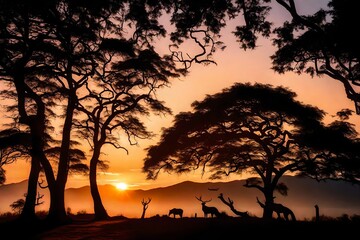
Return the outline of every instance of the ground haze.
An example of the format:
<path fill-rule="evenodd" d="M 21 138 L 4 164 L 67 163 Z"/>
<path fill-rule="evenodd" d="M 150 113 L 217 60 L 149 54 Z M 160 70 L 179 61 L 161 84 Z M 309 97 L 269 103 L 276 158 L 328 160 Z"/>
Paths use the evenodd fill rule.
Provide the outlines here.
<path fill-rule="evenodd" d="M 247 211 L 251 214 L 257 216 L 261 216 L 262 212 L 261 208 L 256 202 L 256 196 L 263 202 L 263 197 L 258 190 L 243 187 L 244 181 L 219 182 L 215 183 L 197 183 L 189 181 L 166 187 L 147 190 L 133 190 L 119 191 L 115 186 L 109 185 L 99 186 L 102 198 L 105 206 L 110 216 L 123 216 L 129 218 L 140 218 L 142 211 L 142 207 L 141 200 L 151 198 L 152 200 L 147 209 L 145 217 L 147 217 L 167 215 L 170 209 L 175 208 L 182 208 L 184 211 L 183 217 L 202 217 L 201 203 L 194 197 L 202 197 L 203 201 L 213 199 L 206 205 L 211 206 L 216 206 L 220 212 L 224 212 L 230 216 L 235 216 L 226 205 L 222 203 L 218 197 L 221 192 L 226 200 L 229 196 L 234 202 L 234 207 L 240 211 Z M 289 189 L 288 196 L 280 196 L 278 193 L 275 201 L 283 204 L 292 209 L 299 220 L 304 219 L 312 219 L 315 215 L 315 203 L 319 206 L 320 214 L 332 217 L 337 217 L 343 214 L 353 215 L 354 214 L 360 215 L 360 186 L 342 182 L 335 181 L 321 182 L 319 183 L 311 179 L 290 177 L 284 177 L 282 180 L 288 185 Z M 79 212 L 86 213 L 93 213 L 92 202 L 89 187 L 83 187 L 81 188 L 72 188 L 66 190 L 66 206 L 70 208 L 73 215 Z M 4 213 L 11 210 L 9 205 L 14 201 L 22 197 L 26 187 L 26 183 L 7 185 L 0 187 L 0 212 Z M 45 191 L 44 204 L 37 207 L 37 210 L 47 210 L 49 201 L 47 193 Z"/>

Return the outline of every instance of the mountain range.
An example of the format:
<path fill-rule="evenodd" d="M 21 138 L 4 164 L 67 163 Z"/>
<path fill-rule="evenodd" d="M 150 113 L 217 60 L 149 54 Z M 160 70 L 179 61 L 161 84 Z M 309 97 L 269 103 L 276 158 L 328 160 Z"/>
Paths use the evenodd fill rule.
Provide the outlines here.
<path fill-rule="evenodd" d="M 220 212 L 224 212 L 230 216 L 234 216 L 230 209 L 226 205 L 222 203 L 218 197 L 221 192 L 226 200 L 229 198 L 234 202 L 234 207 L 239 211 L 248 211 L 250 215 L 261 216 L 262 212 L 262 208 L 256 203 L 256 196 L 263 202 L 264 200 L 263 195 L 256 189 L 243 187 L 245 180 L 236 180 L 227 182 L 208 182 L 202 183 L 186 181 L 170 186 L 145 190 L 118 190 L 114 185 L 100 185 L 99 188 L 103 203 L 109 215 L 114 216 L 120 215 L 131 218 L 139 218 L 143 210 L 142 200 L 151 200 L 146 211 L 146 217 L 168 214 L 169 210 L 174 207 L 183 209 L 185 217 L 203 216 L 201 208 L 201 202 L 195 197 L 208 201 L 207 206 L 214 206 L 218 208 Z M 320 214 L 332 217 L 337 217 L 345 214 L 350 215 L 360 215 L 360 186 L 340 181 L 334 181 L 318 182 L 310 178 L 285 176 L 282 180 L 288 187 L 289 191 L 287 196 L 283 196 L 277 193 L 276 194 L 275 202 L 281 203 L 293 210 L 298 219 L 311 219 L 315 214 L 315 205 L 319 206 Z M 78 213 L 93 213 L 93 208 L 89 185 L 79 188 L 67 188 L 65 194 L 65 203 L 68 210 L 75 214 Z M 27 181 L 23 181 L 18 183 L 8 184 L 0 186 L 0 213 L 11 211 L 9 205 L 20 198 L 24 198 L 24 194 L 26 191 Z M 41 200 L 44 204 L 37 206 L 37 210 L 47 210 L 49 205 L 49 194 L 47 190 L 40 189 L 40 193 L 45 195 Z"/>

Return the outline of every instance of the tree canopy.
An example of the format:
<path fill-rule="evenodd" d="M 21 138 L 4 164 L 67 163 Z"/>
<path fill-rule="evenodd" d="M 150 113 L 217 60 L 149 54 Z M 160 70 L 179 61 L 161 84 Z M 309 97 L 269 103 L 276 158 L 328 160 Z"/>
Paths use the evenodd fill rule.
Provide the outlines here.
<path fill-rule="evenodd" d="M 328 126 L 322 123 L 325 113 L 314 106 L 303 104 L 295 99 L 296 94 L 283 87 L 275 87 L 258 83 L 253 85 L 237 83 L 231 87 L 213 95 L 207 95 L 203 101 L 197 101 L 192 104 L 193 111 L 180 113 L 176 115 L 172 126 L 163 130 L 159 144 L 148 147 L 143 169 L 149 179 L 156 179 L 160 171 L 180 174 L 198 169 L 212 173 L 210 179 L 217 179 L 232 174 L 247 174 L 249 177 L 245 186 L 259 189 L 264 194 L 267 204 L 273 203 L 273 192 L 277 190 L 284 195 L 287 189 L 279 180 L 284 174 L 301 175 L 307 175 L 317 179 L 340 179 L 355 182 L 359 182 L 358 168 L 359 164 L 359 146 L 356 132 L 351 125 L 340 121 L 336 121 Z M 269 217 L 271 212 L 265 207 L 263 217 Z"/>
<path fill-rule="evenodd" d="M 283 73 L 288 71 L 292 71 L 299 74 L 304 73 L 314 76 L 316 74 L 320 76 L 326 75 L 333 79 L 342 83 L 348 98 L 354 101 L 357 114 L 360 114 L 359 92 L 358 89 L 360 78 L 359 72 L 360 66 L 359 64 L 360 58 L 359 36 L 349 27 L 360 22 L 357 7 L 358 2 L 354 0 L 331 0 L 328 4 L 328 9 L 322 9 L 312 15 L 303 16 L 298 13 L 294 1 L 285 1 L 277 0 L 292 16 L 292 20 L 284 22 L 283 26 L 274 29 L 275 36 L 273 43 L 277 47 L 277 51 L 271 56 L 273 68 L 276 72 Z"/>

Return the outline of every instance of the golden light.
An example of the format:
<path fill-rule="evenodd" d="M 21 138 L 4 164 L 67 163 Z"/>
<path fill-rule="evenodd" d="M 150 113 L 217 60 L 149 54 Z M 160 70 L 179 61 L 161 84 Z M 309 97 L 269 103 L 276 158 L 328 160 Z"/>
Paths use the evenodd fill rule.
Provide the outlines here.
<path fill-rule="evenodd" d="M 116 188 L 120 190 L 125 190 L 129 187 L 128 186 L 126 183 L 122 182 L 116 184 Z"/>

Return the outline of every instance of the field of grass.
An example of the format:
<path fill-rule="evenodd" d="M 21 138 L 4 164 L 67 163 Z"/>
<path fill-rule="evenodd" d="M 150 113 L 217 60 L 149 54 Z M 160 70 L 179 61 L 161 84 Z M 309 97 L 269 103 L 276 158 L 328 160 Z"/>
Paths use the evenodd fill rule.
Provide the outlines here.
<path fill-rule="evenodd" d="M 74 216 L 72 223 L 56 227 L 48 227 L 46 223 L 41 221 L 37 223 L 22 225 L 13 220 L 0 223 L 1 239 L 15 239 L 64 240 L 106 239 L 111 240 L 121 239 L 122 240 L 159 240 L 222 239 L 262 238 L 279 239 L 333 239 L 338 236 L 341 239 L 353 238 L 353 236 L 357 236 L 360 228 L 360 218 L 357 217 L 351 218 L 345 216 L 340 218 L 332 219 L 324 219 L 320 222 L 308 221 L 287 222 L 276 220 L 270 222 L 259 219 L 244 219 L 231 217 L 221 218 L 189 218 L 175 219 L 165 216 L 158 216 L 142 219 L 134 219 L 122 217 L 112 217 L 105 221 L 92 221 L 92 215 Z"/>

